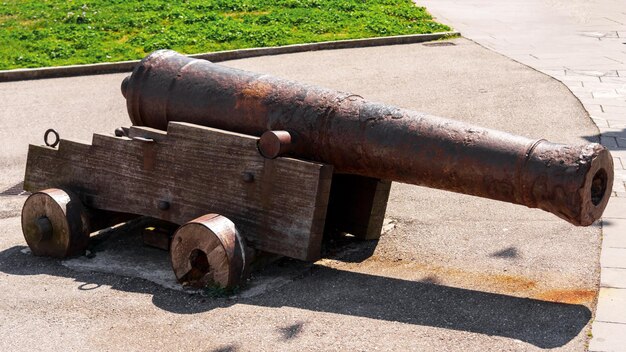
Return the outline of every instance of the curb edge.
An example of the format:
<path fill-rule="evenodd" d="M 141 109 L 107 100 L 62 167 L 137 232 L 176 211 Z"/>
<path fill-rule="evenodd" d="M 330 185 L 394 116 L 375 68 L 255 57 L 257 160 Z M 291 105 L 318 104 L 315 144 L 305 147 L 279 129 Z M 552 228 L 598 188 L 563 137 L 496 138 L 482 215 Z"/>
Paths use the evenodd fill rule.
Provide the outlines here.
<path fill-rule="evenodd" d="M 187 55 L 194 58 L 209 60 L 214 62 L 255 57 L 313 51 L 391 45 L 419 43 L 436 40 L 452 36 L 459 36 L 460 32 L 453 31 L 428 34 L 405 35 L 333 41 L 289 45 L 285 46 L 253 48 Z M 130 72 L 140 60 L 129 60 L 131 61 L 111 62 L 91 64 L 24 69 L 0 70 L 0 82 L 66 77 L 113 73 Z"/>

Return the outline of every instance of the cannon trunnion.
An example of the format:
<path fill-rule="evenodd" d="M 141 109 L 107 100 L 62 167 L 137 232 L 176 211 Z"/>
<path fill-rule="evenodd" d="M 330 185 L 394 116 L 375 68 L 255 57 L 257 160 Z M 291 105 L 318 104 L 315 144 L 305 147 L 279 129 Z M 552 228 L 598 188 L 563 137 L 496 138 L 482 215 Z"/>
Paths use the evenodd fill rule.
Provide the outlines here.
<path fill-rule="evenodd" d="M 318 260 L 324 233 L 347 232 L 364 239 L 377 239 L 381 232 L 391 181 L 428 186 L 543 209 L 575 225 L 588 226 L 600 217 L 609 199 L 613 180 L 611 153 L 599 144 L 573 146 L 526 138 L 368 101 L 354 95 L 220 66 L 207 61 L 191 59 L 171 51 L 158 51 L 146 57 L 121 85 L 133 127 L 116 131 L 116 135 L 94 134 L 92 144 L 61 140 L 57 147 L 30 145 L 24 187 L 33 193 L 25 203 L 21 221 L 25 237 L 34 254 L 61 257 L 84 254 L 91 232 L 134 216 L 147 216 L 180 226 L 172 236 L 166 235 L 160 247 L 169 248 L 174 271 L 180 283 L 198 286 L 214 284 L 229 288 L 240 284 L 265 252 L 305 260 Z"/>

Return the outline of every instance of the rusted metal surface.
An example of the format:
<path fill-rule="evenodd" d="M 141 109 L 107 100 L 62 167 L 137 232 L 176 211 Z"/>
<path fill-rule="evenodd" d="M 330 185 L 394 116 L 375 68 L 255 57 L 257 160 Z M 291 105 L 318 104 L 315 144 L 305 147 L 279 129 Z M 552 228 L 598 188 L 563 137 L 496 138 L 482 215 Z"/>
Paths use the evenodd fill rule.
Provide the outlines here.
<path fill-rule="evenodd" d="M 207 214 L 189 222 L 178 229 L 175 233 L 170 247 L 171 261 L 173 269 L 178 281 L 185 286 L 202 287 L 209 285 L 218 285 L 222 287 L 235 287 L 241 282 L 246 264 L 246 255 L 243 241 L 233 222 L 223 216 L 215 214 Z"/>
<path fill-rule="evenodd" d="M 291 143 L 292 138 L 289 132 L 285 131 L 267 131 L 261 135 L 258 143 L 258 147 L 260 152 L 264 157 L 272 159 L 282 155 L 286 155 L 290 151 Z"/>
<path fill-rule="evenodd" d="M 332 164 L 337 172 L 354 174 L 448 190 L 543 209 L 577 225 L 589 225 L 601 215 L 609 199 L 613 178 L 612 159 L 607 149 L 596 143 L 580 146 L 557 144 L 542 140 L 534 140 L 435 116 L 368 101 L 359 96 L 222 66 L 201 60 L 191 59 L 171 51 L 157 51 L 144 58 L 121 86 L 133 124 L 165 129 L 169 121 L 181 121 L 259 136 L 268 131 L 288 131 L 290 136 L 289 155 Z"/>
<path fill-rule="evenodd" d="M 83 254 L 87 246 L 89 235 L 89 217 L 82 204 L 75 195 L 60 189 L 47 189 L 32 194 L 27 199 L 23 207 L 21 219 L 23 233 L 26 241 L 34 255 L 61 258 Z"/>

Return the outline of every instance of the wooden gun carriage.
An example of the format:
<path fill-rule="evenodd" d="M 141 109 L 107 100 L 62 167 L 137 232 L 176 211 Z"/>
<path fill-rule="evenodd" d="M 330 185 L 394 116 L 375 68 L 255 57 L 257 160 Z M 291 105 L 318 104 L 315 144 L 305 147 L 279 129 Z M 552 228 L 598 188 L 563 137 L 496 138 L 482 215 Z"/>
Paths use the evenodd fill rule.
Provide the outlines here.
<path fill-rule="evenodd" d="M 381 230 L 392 180 L 454 191 L 544 209 L 576 225 L 587 226 L 600 217 L 608 201 L 613 180 L 611 155 L 599 144 L 571 146 L 530 139 L 372 102 L 353 95 L 219 66 L 206 61 L 190 59 L 171 51 L 158 51 L 146 57 L 121 85 L 133 126 L 119 131 L 114 135 L 94 134 L 91 145 L 62 139 L 57 147 L 30 145 L 24 187 L 34 193 L 26 200 L 22 214 L 22 227 L 27 242 L 35 255 L 62 257 L 84 254 L 91 232 L 132 215 L 148 216 L 178 225 L 169 247 L 174 271 L 179 282 L 199 286 L 210 284 L 231 287 L 242 283 L 258 251 L 310 261 L 318 259 L 325 230 L 343 231 L 364 239 L 377 239 Z"/>

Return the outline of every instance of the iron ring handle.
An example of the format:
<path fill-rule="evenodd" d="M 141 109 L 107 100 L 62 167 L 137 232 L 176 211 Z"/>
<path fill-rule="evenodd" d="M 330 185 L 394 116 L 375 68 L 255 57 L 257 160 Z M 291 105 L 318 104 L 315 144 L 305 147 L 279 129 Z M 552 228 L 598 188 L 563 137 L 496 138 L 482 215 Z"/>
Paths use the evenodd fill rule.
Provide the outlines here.
<path fill-rule="evenodd" d="M 58 132 L 56 130 L 52 129 L 47 129 L 44 135 L 44 141 L 45 145 L 49 147 L 54 148 L 58 145 L 60 141 L 60 137 Z M 48 140 L 50 133 L 54 134 L 55 138 L 53 142 L 51 144 Z"/>

